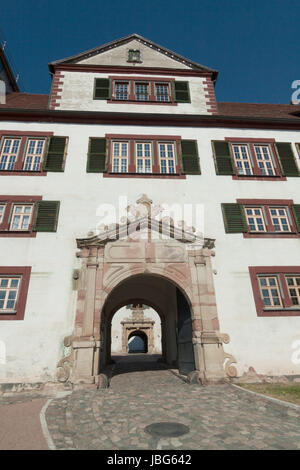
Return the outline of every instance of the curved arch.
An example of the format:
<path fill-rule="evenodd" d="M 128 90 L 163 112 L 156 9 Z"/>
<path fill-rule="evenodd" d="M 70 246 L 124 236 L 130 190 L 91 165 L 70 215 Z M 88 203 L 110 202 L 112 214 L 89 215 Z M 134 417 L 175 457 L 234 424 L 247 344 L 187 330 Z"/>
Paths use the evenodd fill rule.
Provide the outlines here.
<path fill-rule="evenodd" d="M 129 340 L 134 337 L 139 337 L 143 342 L 144 346 L 143 351 L 136 351 L 138 352 L 142 352 L 147 353 L 148 351 L 148 338 L 147 334 L 143 331 L 139 330 L 134 330 L 129 334 L 127 339 L 128 347 L 128 353 L 135 352 L 135 350 L 131 351 L 129 345 Z"/>
<path fill-rule="evenodd" d="M 193 310 L 192 293 L 190 287 L 185 287 L 178 283 L 173 279 L 165 275 L 166 274 L 165 270 L 161 269 L 162 274 L 155 272 L 155 273 L 144 270 L 139 270 L 142 272 L 135 273 L 129 268 L 126 272 L 126 277 L 124 274 L 123 278 L 116 283 L 114 285 L 106 294 L 103 306 L 104 310 L 108 302 L 110 297 L 113 293 L 113 291 L 121 286 L 125 283 L 130 280 L 134 280 L 135 278 L 139 278 L 143 276 L 161 278 L 170 283 L 179 289 L 185 298 L 191 310 L 191 314 L 193 318 Z M 152 299 L 143 299 L 145 303 L 146 303 L 156 310 L 161 310 L 158 306 L 154 306 Z M 141 302 L 142 299 L 134 298 L 134 301 L 140 300 Z M 125 304 L 124 302 L 123 305 L 120 305 L 119 308 Z"/>

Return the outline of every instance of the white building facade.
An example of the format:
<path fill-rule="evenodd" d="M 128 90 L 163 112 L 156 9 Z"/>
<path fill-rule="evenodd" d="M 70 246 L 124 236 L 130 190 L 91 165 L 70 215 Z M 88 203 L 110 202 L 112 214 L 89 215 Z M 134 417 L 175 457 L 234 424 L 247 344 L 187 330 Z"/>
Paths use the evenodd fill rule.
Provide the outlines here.
<path fill-rule="evenodd" d="M 49 65 L 53 80 L 49 97 L 12 92 L 0 107 L 0 340 L 5 344 L 6 358 L 0 364 L 1 383 L 69 380 L 74 383 L 94 383 L 110 361 L 111 327 L 115 312 L 132 302 L 142 302 L 156 311 L 161 320 L 162 352 L 167 363 L 186 373 L 196 370 L 203 381 L 214 383 L 245 372 L 251 366 L 259 373 L 269 375 L 300 375 L 300 234 L 300 105 L 258 105 L 216 102 L 214 90 L 217 72 L 182 57 L 135 34 L 87 52 Z M 168 234 L 164 234 L 163 215 L 171 215 Z M 128 233 L 129 221 L 136 223 L 136 232 Z M 173 207 L 173 212 L 163 214 L 160 207 Z M 186 221 L 186 231 L 178 221 Z"/>

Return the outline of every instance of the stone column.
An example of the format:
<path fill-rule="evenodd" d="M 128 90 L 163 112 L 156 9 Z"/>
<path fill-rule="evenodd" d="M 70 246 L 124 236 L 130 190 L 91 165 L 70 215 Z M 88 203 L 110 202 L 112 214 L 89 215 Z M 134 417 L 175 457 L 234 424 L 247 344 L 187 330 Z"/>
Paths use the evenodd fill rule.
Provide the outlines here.
<path fill-rule="evenodd" d="M 212 271 L 211 256 L 214 256 L 214 252 L 208 248 L 204 248 L 195 256 L 194 261 L 197 275 L 199 299 L 200 313 L 201 318 L 195 320 L 193 323 L 194 330 L 193 339 L 196 367 L 205 382 L 212 383 L 224 382 L 226 376 L 223 365 L 224 359 L 224 354 L 221 337 L 219 331 L 219 326 Z"/>
<path fill-rule="evenodd" d="M 71 381 L 76 384 L 84 383 L 87 384 L 91 384 L 95 382 L 95 350 L 99 349 L 100 343 L 94 336 L 94 324 L 95 302 L 96 280 L 96 276 L 98 264 L 97 259 L 97 247 L 91 246 L 89 249 L 86 261 L 85 283 L 84 290 L 85 291 L 81 335 L 74 338 L 72 344 L 74 352 L 74 362 Z"/>

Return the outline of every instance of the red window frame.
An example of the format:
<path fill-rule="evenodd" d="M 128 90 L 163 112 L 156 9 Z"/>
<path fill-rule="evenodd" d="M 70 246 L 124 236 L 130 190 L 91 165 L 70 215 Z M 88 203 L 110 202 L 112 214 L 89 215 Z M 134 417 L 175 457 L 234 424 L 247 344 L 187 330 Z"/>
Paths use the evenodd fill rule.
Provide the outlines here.
<path fill-rule="evenodd" d="M 292 303 L 285 278 L 286 275 L 300 274 L 300 266 L 259 266 L 253 267 L 248 267 L 250 276 L 256 309 L 257 316 L 261 317 L 278 316 L 300 316 L 300 306 L 296 308 Z M 279 281 L 279 285 L 283 307 L 277 308 L 266 308 L 262 299 L 259 286 L 258 277 L 265 275 L 273 275 L 278 277 Z"/>
<path fill-rule="evenodd" d="M 230 145 L 230 150 L 232 158 L 234 164 L 235 174 L 231 178 L 235 180 L 239 179 L 247 180 L 272 181 L 286 181 L 286 177 L 282 175 L 280 164 L 275 145 L 275 139 L 271 139 L 267 138 L 266 139 L 254 138 L 240 138 L 226 137 L 225 139 Z M 275 175 L 269 176 L 265 175 L 261 175 L 257 162 L 255 151 L 255 144 L 262 145 L 268 145 L 271 151 L 274 160 L 276 164 L 275 171 Z M 243 145 L 243 144 L 248 146 L 250 154 L 250 157 L 253 162 L 253 175 L 239 175 L 238 170 L 236 166 L 232 146 L 233 144 Z"/>
<path fill-rule="evenodd" d="M 18 297 L 17 302 L 15 307 L 16 313 L 4 314 L 0 313 L 0 321 L 7 320 L 22 320 L 24 319 L 29 283 L 31 271 L 31 267 L 27 266 L 12 266 L 6 267 L 0 266 L 0 276 L 21 276 L 21 285 L 20 289 L 18 293 Z"/>
<path fill-rule="evenodd" d="M 243 238 L 300 238 L 300 233 L 298 232 L 296 224 L 291 207 L 294 203 L 294 201 L 289 199 L 288 200 L 284 199 L 237 199 L 236 202 L 242 205 L 245 209 L 245 206 L 256 206 L 264 208 L 264 210 L 266 217 L 265 223 L 267 231 L 265 232 L 251 232 L 247 223 L 248 231 L 249 232 L 243 233 Z M 270 211 L 270 206 L 282 206 L 288 210 L 290 223 L 291 232 L 275 232 L 275 229 L 272 223 Z M 245 217 L 246 223 L 248 222 L 245 215 Z"/>
<path fill-rule="evenodd" d="M 35 138 L 40 139 L 45 138 L 46 142 L 44 150 L 44 157 L 47 147 L 47 142 L 50 136 L 53 136 L 53 132 L 31 132 L 15 131 L 11 130 L 7 131 L 3 130 L 0 130 L 0 152 L 1 154 L 5 138 L 10 138 L 12 139 L 17 138 L 21 139 L 20 147 L 19 148 L 17 158 L 13 170 L 0 170 L 0 175 L 17 176 L 15 175 L 30 176 L 43 176 L 47 175 L 47 171 L 42 170 L 42 164 L 39 171 L 26 171 L 23 169 L 24 163 L 25 154 L 28 138 Z"/>
<path fill-rule="evenodd" d="M 113 76 L 109 76 L 111 83 L 111 98 L 106 101 L 109 103 L 125 103 L 144 104 L 159 105 L 176 106 L 179 104 L 174 101 L 173 83 L 175 80 L 171 78 L 157 78 L 147 77 Z M 129 96 L 128 100 L 117 100 L 114 96 L 114 86 L 115 82 L 127 82 L 129 85 Z M 149 100 L 145 101 L 136 100 L 135 93 L 135 84 L 136 82 L 144 83 L 148 83 L 150 88 Z M 168 102 L 158 101 L 156 100 L 155 87 L 156 83 L 168 84 L 170 92 L 170 99 Z"/>
<path fill-rule="evenodd" d="M 14 196 L 0 195 L 0 203 L 5 205 L 3 220 L 0 224 L 0 237 L 12 237 L 23 238 L 28 237 L 35 238 L 37 233 L 32 230 L 34 220 L 36 212 L 36 202 L 42 200 L 42 196 Z M 32 215 L 31 222 L 27 230 L 20 231 L 16 231 L 10 230 L 11 219 L 13 210 L 13 205 L 16 204 L 33 204 L 33 210 Z"/>
<path fill-rule="evenodd" d="M 186 175 L 181 173 L 180 150 L 180 146 L 181 136 L 151 135 L 139 135 L 117 134 L 107 134 L 105 135 L 108 145 L 108 159 L 107 172 L 103 173 L 103 177 L 138 178 L 157 178 L 186 179 Z M 111 144 L 113 140 L 118 140 L 118 139 L 129 142 L 129 152 L 128 173 L 113 173 L 112 168 Z M 137 173 L 135 153 L 135 141 L 151 142 L 153 151 L 152 160 L 152 173 Z M 176 150 L 176 162 L 175 173 L 161 173 L 160 169 L 158 149 L 158 142 L 174 142 Z"/>

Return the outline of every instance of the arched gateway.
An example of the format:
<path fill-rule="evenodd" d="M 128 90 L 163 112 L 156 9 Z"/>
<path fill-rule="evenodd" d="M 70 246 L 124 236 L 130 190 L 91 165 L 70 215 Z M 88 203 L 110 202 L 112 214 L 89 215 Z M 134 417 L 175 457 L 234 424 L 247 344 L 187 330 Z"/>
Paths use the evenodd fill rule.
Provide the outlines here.
<path fill-rule="evenodd" d="M 82 259 L 78 283 L 78 298 L 74 333 L 70 339 L 72 351 L 71 356 L 59 361 L 58 376 L 60 380 L 70 379 L 74 384 L 97 384 L 99 375 L 110 361 L 111 325 L 112 316 L 122 306 L 137 302 L 151 306 L 158 312 L 162 321 L 162 347 L 164 360 L 185 374 L 195 370 L 203 382 L 216 383 L 224 381 L 227 375 L 235 376 L 234 358 L 224 352 L 222 343 L 229 342 L 228 335 L 220 334 L 213 281 L 211 259 L 214 240 L 198 238 L 196 235 L 169 225 L 167 232 L 163 223 L 152 218 L 149 209 L 152 202 L 145 196 L 138 201 L 147 208 L 147 214 L 135 220 L 133 229 L 129 222 L 112 230 L 107 230 L 99 235 L 77 240 L 77 245 L 80 250 L 77 256 Z"/>

